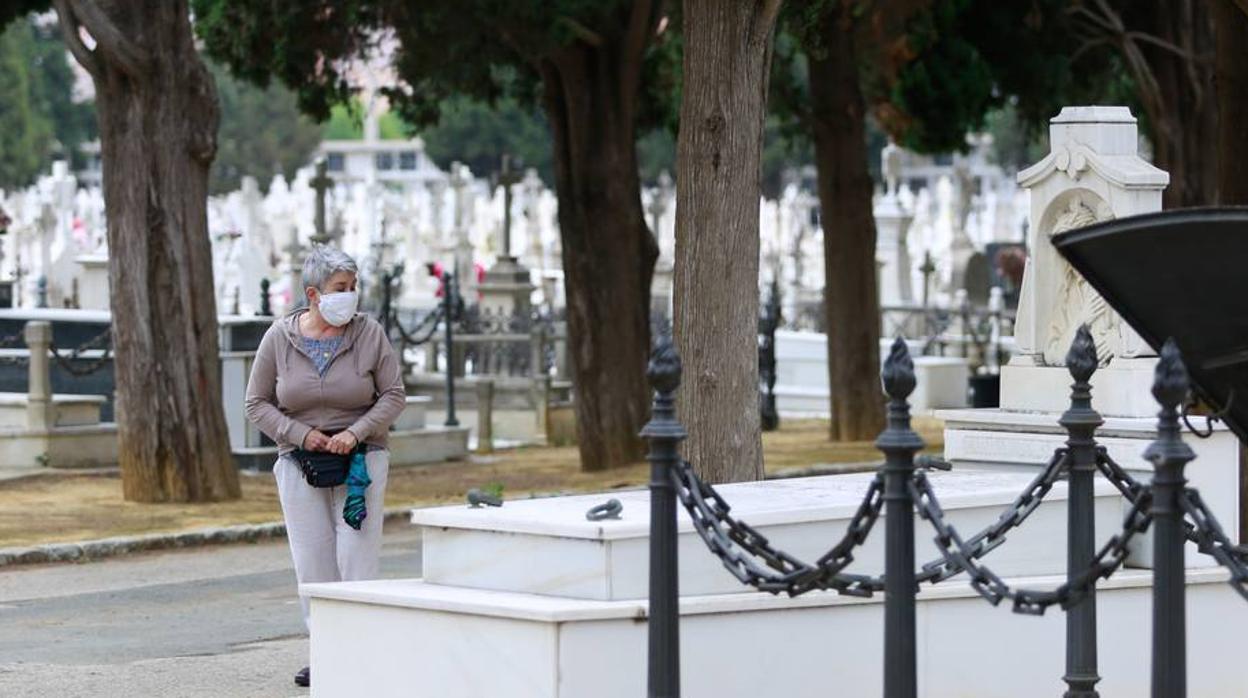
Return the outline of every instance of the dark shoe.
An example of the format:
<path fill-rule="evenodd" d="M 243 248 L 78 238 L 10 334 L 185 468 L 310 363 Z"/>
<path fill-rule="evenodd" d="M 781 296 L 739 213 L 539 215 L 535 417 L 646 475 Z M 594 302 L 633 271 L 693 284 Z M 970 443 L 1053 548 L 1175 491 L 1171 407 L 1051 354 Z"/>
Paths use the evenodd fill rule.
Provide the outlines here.
<path fill-rule="evenodd" d="M 297 686 L 304 687 L 310 687 L 310 667 L 305 667 L 295 674 L 294 681 Z"/>

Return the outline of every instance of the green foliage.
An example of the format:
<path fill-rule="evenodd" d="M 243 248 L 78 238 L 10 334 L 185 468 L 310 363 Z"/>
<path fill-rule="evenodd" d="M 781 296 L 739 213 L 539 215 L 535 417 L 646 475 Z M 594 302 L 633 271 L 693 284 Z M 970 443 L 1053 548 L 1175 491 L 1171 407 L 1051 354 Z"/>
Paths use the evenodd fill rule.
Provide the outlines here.
<path fill-rule="evenodd" d="M 44 165 L 52 150 L 53 130 L 49 116 L 40 110 L 40 91 L 37 70 L 30 65 L 30 58 L 34 53 L 34 33 L 29 21 L 19 21 L 12 24 L 0 37 L 0 187 L 13 188 L 29 185 Z"/>
<path fill-rule="evenodd" d="M 69 158 L 75 168 L 80 168 L 86 163 L 79 147 L 84 143 L 97 138 L 94 104 L 88 101 L 75 102 L 73 92 L 76 76 L 70 64 L 71 59 L 61 38 L 59 26 L 54 22 L 33 22 L 29 23 L 33 39 L 29 59 L 36 108 L 51 120 L 55 139 L 53 150 L 47 158 Z"/>
<path fill-rule="evenodd" d="M 904 130 L 899 134 L 899 144 L 917 152 L 945 152 L 966 150 L 966 133 L 982 128 L 984 114 L 995 101 L 991 68 L 965 36 L 965 26 L 978 19 L 967 14 L 969 0 L 936 0 L 929 12 L 920 13 L 909 25 L 909 43 L 918 56 L 900 70 L 890 89 L 888 100 L 894 108 L 907 116 Z"/>
<path fill-rule="evenodd" d="M 2 30 L 15 20 L 27 17 L 30 13 L 47 11 L 51 5 L 50 0 L 7 0 L 0 4 L 0 30 Z"/>
<path fill-rule="evenodd" d="M 231 77 L 225 69 L 210 63 L 209 67 L 216 81 L 221 111 L 217 155 L 211 170 L 210 192 L 216 194 L 237 190 L 244 175 L 254 176 L 262 188 L 267 187 L 273 176 L 280 172 L 290 179 L 298 168 L 306 164 L 321 139 L 321 128 L 299 112 L 295 94 L 281 85 L 272 85 L 262 89 Z"/>
<path fill-rule="evenodd" d="M 994 162 L 1008 171 L 1020 170 L 1042 159 L 1048 152 L 1047 142 L 1043 130 L 1024 122 L 1013 99 L 1000 108 L 989 112 L 985 117 L 985 129 L 992 137 L 991 156 Z"/>
<path fill-rule="evenodd" d="M 363 136 L 362 111 L 357 99 L 347 104 L 336 104 L 331 108 L 328 119 L 322 125 L 323 137 L 328 140 L 361 140 Z"/>
<path fill-rule="evenodd" d="M 545 118 L 539 110 L 511 98 L 501 99 L 493 105 L 465 97 L 451 97 L 438 106 L 440 121 L 422 132 L 427 154 L 443 169 L 453 161 L 464 162 L 478 176 L 490 174 L 499 168 L 501 154 L 505 152 L 521 159 L 526 167 L 535 167 L 545 182 L 553 182 L 553 171 L 550 132 Z"/>
<path fill-rule="evenodd" d="M 666 171 L 670 176 L 674 176 L 676 172 L 676 147 L 675 134 L 667 128 L 655 128 L 638 138 L 637 145 L 637 156 L 641 181 L 650 186 L 654 186 L 662 172 Z"/>
<path fill-rule="evenodd" d="M 373 43 L 375 32 L 382 28 L 381 2 L 373 0 L 217 0 L 190 0 L 196 29 L 207 54 L 228 67 L 233 75 L 266 88 L 274 76 L 296 92 L 300 108 L 318 120 L 328 119 L 332 104 L 349 102 L 351 90 L 343 72 L 345 59 L 362 56 Z"/>

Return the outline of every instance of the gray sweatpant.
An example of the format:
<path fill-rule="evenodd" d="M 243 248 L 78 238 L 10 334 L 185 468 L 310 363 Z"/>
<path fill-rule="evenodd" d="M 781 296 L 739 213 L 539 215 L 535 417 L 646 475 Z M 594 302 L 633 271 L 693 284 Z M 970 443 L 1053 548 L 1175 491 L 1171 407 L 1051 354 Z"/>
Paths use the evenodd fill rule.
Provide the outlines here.
<path fill-rule="evenodd" d="M 278 459 L 273 468 L 298 584 L 375 579 L 378 575 L 383 518 L 384 494 L 388 474 L 389 450 L 370 450 L 365 457 L 371 483 L 365 493 L 367 516 L 358 532 L 343 521 L 343 507 L 347 494 L 345 485 L 332 488 L 315 488 L 308 485 L 294 460 L 285 456 Z M 301 595 L 300 600 L 306 627 L 309 619 L 309 600 Z"/>

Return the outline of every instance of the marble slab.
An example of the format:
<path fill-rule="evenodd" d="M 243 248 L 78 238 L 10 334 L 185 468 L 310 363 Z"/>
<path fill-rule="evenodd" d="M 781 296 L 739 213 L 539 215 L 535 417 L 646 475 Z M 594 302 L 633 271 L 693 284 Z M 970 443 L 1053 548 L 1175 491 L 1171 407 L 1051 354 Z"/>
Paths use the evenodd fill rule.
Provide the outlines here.
<path fill-rule="evenodd" d="M 646 694 L 646 600 L 602 602 L 447 587 L 413 579 L 306 585 L 300 591 L 311 597 L 311 663 L 320 668 L 311 695 L 409 696 L 416 681 L 422 695 L 456 698 L 504 696 L 511 698 L 632 698 Z M 793 599 L 760 594 L 681 597 L 680 625 L 682 694 L 687 698 L 783 694 L 797 698 L 881 695 L 883 674 L 883 594 L 866 600 L 817 592 Z M 983 602 L 966 583 L 953 581 L 920 590 L 916 611 L 919 684 L 924 698 L 982 697 L 1045 698 L 1061 694 L 1064 650 L 1064 615 L 1055 609 L 1040 617 L 1018 615 Z M 1191 570 L 1187 576 L 1189 696 L 1240 696 L 1243 682 L 1237 659 L 1239 626 L 1248 618 L 1248 606 L 1227 584 L 1222 570 Z M 1100 584 L 1098 598 L 1101 696 L 1148 696 L 1151 596 L 1151 574 L 1129 569 Z M 1052 588 L 1062 577 L 1010 578 L 1007 583 L 1027 588 Z"/>
<path fill-rule="evenodd" d="M 424 528 L 423 571 L 431 583 L 471 588 L 542 594 L 567 598 L 611 600 L 645 598 L 648 584 L 649 493 L 644 489 L 606 494 L 510 501 L 500 508 L 443 507 L 414 510 L 411 522 Z M 724 485 L 718 488 L 737 518 L 753 526 L 783 550 L 813 563 L 841 539 L 874 474 L 861 473 Z M 1025 473 L 939 472 L 930 476 L 949 519 L 966 538 L 996 521 L 1001 512 L 1033 479 Z M 992 553 L 992 566 L 1002 575 L 1058 573 L 1065 568 L 1065 486 L 1059 483 L 1025 526 L 1010 534 L 1010 542 Z M 694 595 L 747 592 L 698 538 L 686 512 L 680 508 L 678 518 L 681 590 Z M 863 546 L 856 550 L 852 571 L 875 575 L 883 570 L 884 527 L 881 521 Z M 1117 495 L 1106 482 L 1097 491 L 1096 513 L 1098 530 L 1115 531 L 1121 523 Z M 610 497 L 621 500 L 624 510 L 619 521 L 590 522 L 584 512 Z M 920 564 L 938 557 L 930 523 L 916 522 L 917 558 Z"/>

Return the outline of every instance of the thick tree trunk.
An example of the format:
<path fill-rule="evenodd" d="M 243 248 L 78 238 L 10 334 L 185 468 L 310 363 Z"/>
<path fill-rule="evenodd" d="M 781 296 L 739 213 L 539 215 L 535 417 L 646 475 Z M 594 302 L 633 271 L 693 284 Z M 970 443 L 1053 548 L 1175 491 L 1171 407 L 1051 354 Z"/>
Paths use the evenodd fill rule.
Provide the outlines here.
<path fill-rule="evenodd" d="M 575 394 L 578 442 L 583 470 L 599 470 L 639 461 L 645 451 L 638 433 L 649 417 L 650 394 L 645 376 L 649 347 L 649 293 L 658 247 L 644 221 L 635 148 L 635 127 L 642 55 L 654 15 L 654 4 L 648 0 L 639 0 L 631 7 L 631 19 L 647 30 L 606 38 L 600 46 L 578 43 L 542 63 L 545 106 L 554 142 L 554 165 L 566 287 L 570 353 Z"/>
<path fill-rule="evenodd" d="M 89 0 L 56 0 L 68 46 L 94 79 L 103 164 L 103 191 L 107 212 L 120 461 L 125 499 L 137 501 L 206 501 L 239 497 L 238 473 L 233 465 L 221 403 L 218 332 L 206 211 L 208 169 L 214 155 L 218 113 L 214 82 L 196 52 L 187 5 L 183 0 L 146 0 L 100 6 Z M 79 24 L 89 32 L 97 44 L 90 50 L 77 39 Z"/>
<path fill-rule="evenodd" d="M 1248 131 L 1243 122 L 1243 116 L 1248 107 L 1248 3 L 1241 0 L 1242 6 L 1231 0 L 1215 0 L 1213 6 L 1216 41 L 1215 83 L 1218 105 L 1218 181 L 1219 203 L 1226 205 L 1248 205 Z"/>
<path fill-rule="evenodd" d="M 1181 0 L 1176 2 L 1152 3 L 1145 6 L 1146 14 L 1144 31 L 1189 54 L 1182 57 L 1170 49 L 1140 41 L 1140 48 L 1156 80 L 1157 91 L 1142 96 L 1151 126 L 1155 165 L 1170 172 L 1170 184 L 1163 194 L 1163 204 L 1166 209 L 1207 205 L 1217 202 L 1218 143 L 1217 106 L 1210 49 L 1215 45 L 1209 4 L 1199 0 Z"/>
<path fill-rule="evenodd" d="M 865 106 L 860 87 L 852 32 L 844 31 L 835 19 L 829 22 L 827 55 L 810 58 L 809 69 L 813 136 L 825 254 L 825 287 L 824 291 L 831 412 L 830 437 L 837 442 L 874 439 L 884 427 L 883 400 L 879 377 L 880 318 L 877 280 L 876 235 L 872 203 L 873 184 L 869 174 L 865 136 Z"/>
<path fill-rule="evenodd" d="M 674 306 L 677 345 L 684 363 L 684 379 L 679 398 L 680 416 L 690 434 L 685 451 L 700 476 L 712 482 L 762 479 L 763 467 L 760 429 L 757 341 L 759 294 L 759 209 L 762 145 L 773 31 L 780 0 L 758 1 L 684 0 L 683 89 L 677 154 L 677 196 Z"/>

